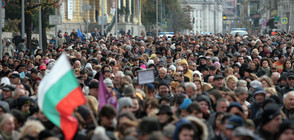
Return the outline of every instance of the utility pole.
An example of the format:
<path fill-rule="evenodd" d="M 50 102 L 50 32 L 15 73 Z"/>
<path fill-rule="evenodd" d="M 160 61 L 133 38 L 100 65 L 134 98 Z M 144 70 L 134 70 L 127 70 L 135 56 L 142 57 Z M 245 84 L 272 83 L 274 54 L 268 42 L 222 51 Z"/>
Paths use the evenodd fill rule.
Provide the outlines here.
<path fill-rule="evenodd" d="M 55 47 L 58 48 L 58 41 L 57 37 L 58 39 L 58 35 L 57 22 L 55 25 L 55 37 L 56 43 Z M 55 7 L 55 14 L 57 17 L 57 7 Z"/>
<path fill-rule="evenodd" d="M 22 0 L 22 4 L 21 11 L 22 12 L 21 15 L 21 36 L 23 40 L 25 37 L 25 17 L 24 4 L 24 0 Z"/>
<path fill-rule="evenodd" d="M 104 35 L 104 21 L 105 23 L 104 19 L 104 15 L 105 7 L 104 8 L 105 4 L 105 0 L 102 0 L 102 19 L 101 17 L 102 21 L 102 29 L 101 33 L 103 37 Z"/>
<path fill-rule="evenodd" d="M 118 11 L 118 7 L 117 3 L 118 5 L 118 0 L 115 0 L 115 31 L 116 32 L 113 34 L 117 36 L 117 40 L 118 38 L 119 37 L 117 32 L 118 28 L 118 17 L 117 13 L 118 15 L 117 9 Z"/>
<path fill-rule="evenodd" d="M 156 0 L 156 37 L 158 37 L 158 0 Z"/>
<path fill-rule="evenodd" d="M 137 11 L 138 15 L 137 13 L 138 19 L 138 26 L 137 24 L 138 28 L 138 36 L 140 36 L 140 0 L 137 0 Z"/>
<path fill-rule="evenodd" d="M 41 18 L 42 20 L 41 15 L 41 10 L 42 6 L 39 6 L 39 45 L 40 49 L 43 49 L 42 42 L 42 23 Z M 41 3 L 41 0 L 39 0 L 39 3 Z"/>
<path fill-rule="evenodd" d="M 160 10 L 161 14 L 160 12 L 161 19 L 160 20 L 161 22 L 160 23 L 164 22 L 163 21 L 163 9 L 162 0 L 160 0 Z M 162 25 L 161 28 L 163 29 Z"/>
<path fill-rule="evenodd" d="M 0 57 L 2 59 L 2 53 L 4 53 L 2 52 L 3 51 L 3 45 L 2 45 L 2 22 L 3 22 L 3 18 L 2 18 L 2 10 L 3 8 L 2 7 L 0 8 L 0 15 L 1 17 L 0 17 L 0 25 L 1 25 L 1 27 L 0 27 Z M 1 5 L 2 6 L 2 5 Z"/>

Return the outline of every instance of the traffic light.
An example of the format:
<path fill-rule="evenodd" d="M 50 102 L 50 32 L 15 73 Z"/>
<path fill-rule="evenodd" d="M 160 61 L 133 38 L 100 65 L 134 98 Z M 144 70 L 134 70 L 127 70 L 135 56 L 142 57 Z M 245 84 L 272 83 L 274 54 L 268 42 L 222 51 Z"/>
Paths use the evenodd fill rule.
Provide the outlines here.
<path fill-rule="evenodd" d="M 227 19 L 226 15 L 223 15 L 223 18 L 224 20 Z"/>

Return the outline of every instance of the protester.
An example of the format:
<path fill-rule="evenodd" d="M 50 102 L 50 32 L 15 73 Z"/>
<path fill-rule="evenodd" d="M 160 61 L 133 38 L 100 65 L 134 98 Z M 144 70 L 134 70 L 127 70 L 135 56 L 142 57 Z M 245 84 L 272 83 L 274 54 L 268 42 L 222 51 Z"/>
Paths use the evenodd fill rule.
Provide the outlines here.
<path fill-rule="evenodd" d="M 279 140 L 293 139 L 294 97 L 294 84 L 293 59 L 294 33 L 277 32 L 271 36 L 255 35 L 249 34 L 245 36 L 215 33 L 208 35 L 199 34 L 193 35 L 184 35 L 180 33 L 170 37 L 142 36 L 134 36 L 121 29 L 118 36 L 109 35 L 102 36 L 98 28 L 84 35 L 80 30 L 62 35 L 61 31 L 49 41 L 46 47 L 35 46 L 34 50 L 29 50 L 26 39 L 21 39 L 18 32 L 12 42 L 8 38 L 2 49 L 3 54 L 0 65 L 0 139 L 34 139 L 51 138 L 64 139 L 65 135 L 48 114 L 37 105 L 45 86 L 39 88 L 40 82 L 48 76 L 62 54 L 66 54 L 74 74 L 72 77 L 77 79 L 78 86 L 86 97 L 87 103 L 74 109 L 71 115 L 77 119 L 78 127 L 73 139 L 89 139 L 134 140 L 162 139 L 162 138 L 179 140 L 186 139 L 209 140 L 232 139 L 256 139 Z M 67 90 L 67 86 L 59 87 L 60 85 L 57 81 L 54 85 L 45 85 L 50 91 L 55 87 Z M 61 96 L 61 91 L 51 91 Z M 64 75 L 57 72 L 53 76 Z"/>

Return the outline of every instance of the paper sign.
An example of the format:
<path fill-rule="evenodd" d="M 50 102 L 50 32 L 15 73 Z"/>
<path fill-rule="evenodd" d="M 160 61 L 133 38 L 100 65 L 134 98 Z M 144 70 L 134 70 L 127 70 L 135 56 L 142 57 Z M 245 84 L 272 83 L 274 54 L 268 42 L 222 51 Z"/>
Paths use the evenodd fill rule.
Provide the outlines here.
<path fill-rule="evenodd" d="M 153 83 L 155 81 L 154 70 L 152 69 L 148 69 L 146 70 L 141 70 L 137 71 L 138 73 L 138 82 L 140 85 L 143 84 Z"/>

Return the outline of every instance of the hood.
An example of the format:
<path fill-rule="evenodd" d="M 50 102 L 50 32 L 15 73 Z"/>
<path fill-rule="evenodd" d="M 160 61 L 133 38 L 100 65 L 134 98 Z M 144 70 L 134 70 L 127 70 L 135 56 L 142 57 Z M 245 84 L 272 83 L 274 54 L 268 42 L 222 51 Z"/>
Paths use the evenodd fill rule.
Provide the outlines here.
<path fill-rule="evenodd" d="M 206 124 L 201 120 L 197 118 L 192 116 L 188 116 L 187 118 L 186 116 L 186 119 L 192 122 L 195 127 L 197 131 L 197 132 L 196 136 L 198 140 L 206 140 L 208 137 L 208 130 Z"/>
<path fill-rule="evenodd" d="M 176 128 L 174 133 L 174 137 L 173 140 L 179 140 L 178 137 L 179 131 L 184 124 L 191 123 L 189 120 L 185 119 L 181 119 L 175 124 Z"/>

